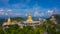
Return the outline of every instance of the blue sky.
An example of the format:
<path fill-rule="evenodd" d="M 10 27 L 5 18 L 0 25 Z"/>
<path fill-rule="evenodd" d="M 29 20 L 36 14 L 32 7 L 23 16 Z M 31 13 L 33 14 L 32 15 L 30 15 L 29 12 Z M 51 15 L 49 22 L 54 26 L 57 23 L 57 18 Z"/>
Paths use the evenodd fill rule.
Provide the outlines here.
<path fill-rule="evenodd" d="M 49 16 L 56 13 L 56 14 L 60 14 L 60 0 L 0 0 L 0 16 L 3 15 L 8 15 L 8 11 L 9 11 L 9 15 L 12 16 L 27 16 L 27 14 L 30 10 L 31 15 L 36 17 L 37 16 L 43 17 L 44 16 L 48 16 L 49 14 Z"/>

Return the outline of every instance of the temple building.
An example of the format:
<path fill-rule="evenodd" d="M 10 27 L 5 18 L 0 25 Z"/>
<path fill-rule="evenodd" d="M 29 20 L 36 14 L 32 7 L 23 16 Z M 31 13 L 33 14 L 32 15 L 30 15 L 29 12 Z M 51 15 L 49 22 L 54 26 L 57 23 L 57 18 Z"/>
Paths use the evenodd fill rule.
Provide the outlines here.
<path fill-rule="evenodd" d="M 56 19 L 53 15 L 50 20 L 54 22 L 56 25 L 57 23 Z"/>
<path fill-rule="evenodd" d="M 37 25 L 43 24 L 43 21 L 41 20 L 42 21 L 38 20 L 34 21 L 32 18 L 31 14 L 29 13 L 27 17 L 27 20 L 22 22 L 20 22 L 20 25 L 21 27 L 26 26 L 30 26 L 35 27 Z"/>
<path fill-rule="evenodd" d="M 30 26 L 34 26 L 35 27 L 37 25 L 43 24 L 43 21 L 39 19 L 39 20 L 34 21 L 32 18 L 31 14 L 29 13 L 28 12 L 27 19 L 28 20 L 21 22 L 13 21 L 11 22 L 10 16 L 7 21 L 8 22 L 4 22 L 3 25 L 3 26 L 8 25 L 12 25 L 16 24 L 22 27 L 24 26 L 28 26 L 26 25 Z"/>
<path fill-rule="evenodd" d="M 6 25 L 10 25 L 11 23 L 11 21 L 10 16 L 7 20 L 7 22 L 5 22 L 4 21 L 3 26 Z"/>

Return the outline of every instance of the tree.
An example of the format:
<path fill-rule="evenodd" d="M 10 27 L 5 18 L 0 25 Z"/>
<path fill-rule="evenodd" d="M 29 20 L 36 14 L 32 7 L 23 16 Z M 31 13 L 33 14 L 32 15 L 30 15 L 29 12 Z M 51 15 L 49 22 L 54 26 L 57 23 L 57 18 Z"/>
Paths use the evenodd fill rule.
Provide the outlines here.
<path fill-rule="evenodd" d="M 4 34 L 3 29 L 0 25 L 0 34 Z"/>
<path fill-rule="evenodd" d="M 55 34 L 56 32 L 56 28 L 54 22 L 49 20 L 46 20 L 45 23 L 46 28 L 48 33 L 51 34 Z"/>

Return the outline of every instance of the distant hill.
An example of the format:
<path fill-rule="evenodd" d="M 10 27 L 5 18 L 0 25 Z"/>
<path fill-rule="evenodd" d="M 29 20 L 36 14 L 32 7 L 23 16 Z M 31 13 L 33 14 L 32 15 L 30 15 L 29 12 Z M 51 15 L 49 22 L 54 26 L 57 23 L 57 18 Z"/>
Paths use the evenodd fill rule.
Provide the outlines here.
<path fill-rule="evenodd" d="M 57 23 L 60 24 L 60 14 L 55 14 L 52 16 L 55 16 Z"/>
<path fill-rule="evenodd" d="M 2 25 L 5 20 L 6 19 L 0 19 L 0 26 L 2 26 Z"/>
<path fill-rule="evenodd" d="M 51 17 L 46 20 L 48 20 L 53 16 L 54 16 L 58 24 L 60 24 L 60 14 L 52 14 L 54 15 L 50 16 Z"/>
<path fill-rule="evenodd" d="M 53 16 L 58 20 L 60 20 L 60 14 L 54 14 Z"/>
<path fill-rule="evenodd" d="M 13 21 L 13 20 L 20 21 L 24 21 L 25 19 L 21 17 L 15 17 L 10 19 Z"/>

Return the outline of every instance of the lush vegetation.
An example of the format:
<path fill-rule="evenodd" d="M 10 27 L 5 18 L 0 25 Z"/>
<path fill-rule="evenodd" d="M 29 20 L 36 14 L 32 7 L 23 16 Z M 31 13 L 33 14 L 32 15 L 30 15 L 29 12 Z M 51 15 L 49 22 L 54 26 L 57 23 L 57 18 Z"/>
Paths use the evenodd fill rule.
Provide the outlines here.
<path fill-rule="evenodd" d="M 30 26 L 24 26 L 23 28 L 19 28 L 21 27 L 17 25 L 9 25 L 9 28 L 8 28 L 4 30 L 1 28 L 0 29 L 0 33 L 3 34 L 42 34 L 47 32 L 49 34 L 60 34 L 60 26 L 56 24 L 52 23 L 52 22 L 47 20 L 46 23 L 39 25 L 38 25 L 34 28 Z M 55 30 L 58 29 L 58 31 Z M 49 22 L 49 23 L 48 24 L 48 22 Z M 4 31 L 5 31 L 5 32 L 4 33 Z"/>
<path fill-rule="evenodd" d="M 30 26 L 24 26 L 23 28 L 19 28 L 21 27 L 17 25 L 9 25 L 9 28 L 8 28 L 4 30 L 0 27 L 0 33 L 3 34 L 42 34 L 47 32 L 49 34 L 60 34 L 60 25 L 56 24 L 55 24 L 51 21 L 50 20 L 46 20 L 46 22 L 42 24 L 38 25 L 34 28 Z M 59 31 L 56 31 L 57 28 Z M 4 33 L 4 31 L 5 31 L 5 32 Z"/>
<path fill-rule="evenodd" d="M 60 19 L 59 15 L 55 15 L 55 17 L 57 20 L 57 24 L 56 24 L 52 21 L 48 19 L 42 24 L 38 25 L 34 28 L 30 26 L 24 26 L 23 28 L 19 28 L 21 27 L 17 25 L 9 25 L 9 28 L 8 28 L 4 30 L 2 29 L 4 28 L 0 27 L 0 34 L 45 34 L 43 33 L 52 34 L 60 34 L 60 26 L 59 22 L 60 24 L 59 19 Z"/>

